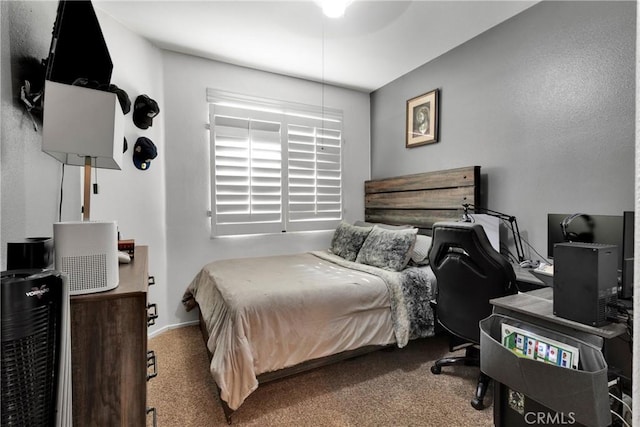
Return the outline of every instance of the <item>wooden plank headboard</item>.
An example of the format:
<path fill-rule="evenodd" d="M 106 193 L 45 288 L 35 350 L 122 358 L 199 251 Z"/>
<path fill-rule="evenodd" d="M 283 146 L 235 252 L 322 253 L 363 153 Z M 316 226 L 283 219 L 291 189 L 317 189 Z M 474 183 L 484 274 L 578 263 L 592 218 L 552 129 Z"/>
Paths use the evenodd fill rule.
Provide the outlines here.
<path fill-rule="evenodd" d="M 437 221 L 457 220 L 462 216 L 464 202 L 480 207 L 480 165 L 460 168 L 415 174 L 377 180 L 370 180 L 365 182 L 365 221 L 400 225 L 406 223 L 420 228 L 420 233 L 431 234 L 432 225 Z"/>

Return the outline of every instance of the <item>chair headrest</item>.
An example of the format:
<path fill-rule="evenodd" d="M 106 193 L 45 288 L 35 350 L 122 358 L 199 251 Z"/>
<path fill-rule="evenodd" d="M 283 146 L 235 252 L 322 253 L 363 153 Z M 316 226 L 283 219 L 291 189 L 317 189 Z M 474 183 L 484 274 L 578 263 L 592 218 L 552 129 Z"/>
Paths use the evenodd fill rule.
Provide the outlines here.
<path fill-rule="evenodd" d="M 458 255 L 463 254 L 479 262 L 480 259 L 485 259 L 493 264 L 497 264 L 512 271 L 513 270 L 509 262 L 498 252 L 493 247 L 486 234 L 482 225 L 476 223 L 460 222 L 438 222 L 433 225 L 432 232 L 433 242 L 430 250 L 429 257 L 430 263 L 435 270 L 442 259 L 453 249 Z"/>

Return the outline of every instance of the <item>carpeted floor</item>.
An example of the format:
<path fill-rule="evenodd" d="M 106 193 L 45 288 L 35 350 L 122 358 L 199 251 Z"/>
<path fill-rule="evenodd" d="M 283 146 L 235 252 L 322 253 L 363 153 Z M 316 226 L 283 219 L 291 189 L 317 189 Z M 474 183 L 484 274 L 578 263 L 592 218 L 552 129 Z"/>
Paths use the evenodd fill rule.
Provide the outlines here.
<path fill-rule="evenodd" d="M 470 401 L 474 394 L 478 371 L 477 367 L 458 366 L 444 368 L 442 374 L 436 376 L 430 372 L 431 363 L 449 352 L 445 336 L 411 342 L 405 349 L 379 351 L 291 377 L 261 385 L 233 415 L 233 425 L 242 426 L 428 426 L 480 427 L 493 425 L 492 389 L 488 391 L 485 403 L 489 407 L 481 412 L 471 408 Z M 159 427 L 184 426 L 227 426 L 217 394 L 217 390 L 208 370 L 208 361 L 206 349 L 197 325 L 167 331 L 149 340 L 149 349 L 154 350 L 158 360 L 158 376 L 148 383 L 148 405 L 157 408 Z"/>

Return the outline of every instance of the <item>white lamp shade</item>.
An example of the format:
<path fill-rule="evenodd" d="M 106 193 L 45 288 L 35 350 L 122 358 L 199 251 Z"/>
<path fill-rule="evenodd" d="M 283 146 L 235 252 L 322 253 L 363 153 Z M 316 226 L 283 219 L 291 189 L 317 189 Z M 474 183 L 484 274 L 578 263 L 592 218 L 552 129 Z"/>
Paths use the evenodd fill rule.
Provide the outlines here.
<path fill-rule="evenodd" d="M 46 152 L 64 164 L 85 166 L 85 157 L 92 157 L 92 167 L 120 170 L 123 157 L 124 117 L 116 93 L 47 81 L 45 83 L 43 133 L 42 151 Z"/>

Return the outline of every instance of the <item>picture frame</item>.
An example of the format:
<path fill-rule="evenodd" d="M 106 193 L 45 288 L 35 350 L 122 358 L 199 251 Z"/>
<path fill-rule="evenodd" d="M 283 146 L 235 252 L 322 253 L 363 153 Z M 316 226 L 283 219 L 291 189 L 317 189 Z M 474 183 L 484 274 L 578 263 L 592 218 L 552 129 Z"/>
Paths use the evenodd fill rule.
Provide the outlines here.
<path fill-rule="evenodd" d="M 439 90 L 435 89 L 431 91 L 410 99 L 406 103 L 406 148 L 411 148 L 427 144 L 438 142 L 439 96 Z"/>

